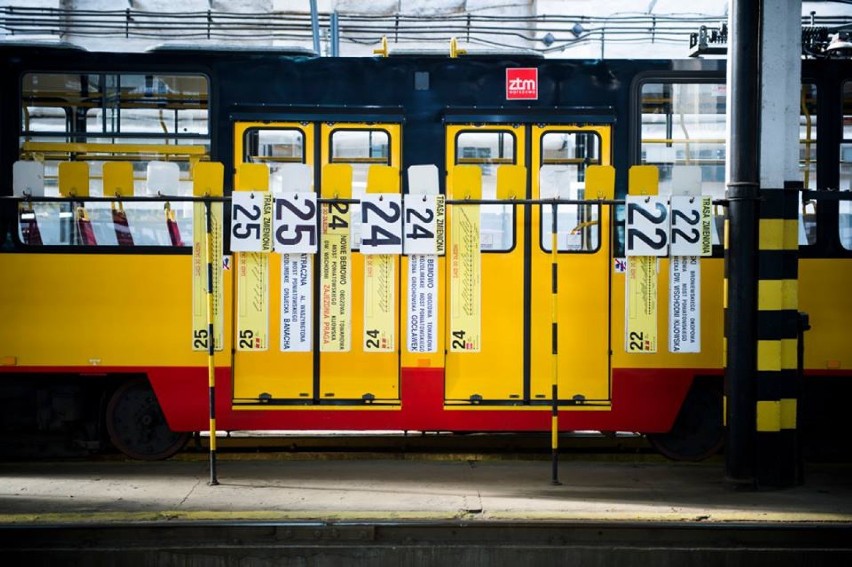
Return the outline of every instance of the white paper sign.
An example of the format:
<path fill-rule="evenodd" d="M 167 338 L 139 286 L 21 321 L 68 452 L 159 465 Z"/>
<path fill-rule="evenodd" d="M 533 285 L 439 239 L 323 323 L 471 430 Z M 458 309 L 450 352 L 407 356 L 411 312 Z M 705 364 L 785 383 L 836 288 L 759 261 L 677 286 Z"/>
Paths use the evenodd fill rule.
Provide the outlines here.
<path fill-rule="evenodd" d="M 438 294 L 438 275 L 437 270 L 438 260 L 436 255 L 417 255 L 409 256 L 408 290 L 408 301 L 407 342 L 409 352 L 437 353 L 438 335 L 438 321 L 437 316 Z"/>
<path fill-rule="evenodd" d="M 445 198 L 441 195 L 408 195 L 405 200 L 405 235 L 404 248 L 406 254 L 420 254 L 443 255 L 445 251 Z"/>
<path fill-rule="evenodd" d="M 703 256 L 712 254 L 712 204 L 711 197 L 671 196 L 671 227 L 670 256 Z"/>
<path fill-rule="evenodd" d="M 665 198 L 657 196 L 626 196 L 626 256 L 666 256 L 668 249 L 669 211 Z"/>
<path fill-rule="evenodd" d="M 402 253 L 402 212 L 401 195 L 388 193 L 378 194 L 366 194 L 361 197 L 361 230 L 360 253 L 365 254 L 382 254 L 397 255 Z"/>
<path fill-rule="evenodd" d="M 276 196 L 274 211 L 274 229 L 275 251 L 282 254 L 290 254 L 301 253 L 316 254 L 318 249 L 317 226 L 317 218 L 318 210 L 316 197 L 315 193 L 295 192 L 288 192 Z"/>
<path fill-rule="evenodd" d="M 267 192 L 245 191 L 234 191 L 232 195 L 231 218 L 231 238 L 230 251 L 235 252 L 272 252 L 272 195 Z"/>
<path fill-rule="evenodd" d="M 669 351 L 673 353 L 699 353 L 701 347 L 700 324 L 701 298 L 700 258 L 696 256 L 673 256 L 670 260 L 669 327 Z"/>
<path fill-rule="evenodd" d="M 281 338 L 280 349 L 284 352 L 311 352 L 313 331 L 312 324 L 312 269 L 312 256 L 306 253 L 301 254 L 286 254 L 281 257 L 281 302 L 280 322 Z"/>

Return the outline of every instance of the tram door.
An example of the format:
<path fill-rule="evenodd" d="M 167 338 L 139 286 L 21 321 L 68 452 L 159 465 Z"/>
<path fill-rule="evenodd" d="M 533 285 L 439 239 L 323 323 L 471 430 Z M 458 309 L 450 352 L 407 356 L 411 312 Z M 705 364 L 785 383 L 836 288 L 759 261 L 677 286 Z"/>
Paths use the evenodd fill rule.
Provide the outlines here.
<path fill-rule="evenodd" d="M 448 236 L 450 240 L 447 261 L 447 318 L 445 376 L 445 398 L 448 403 L 497 403 L 524 400 L 524 257 L 527 244 L 524 229 L 526 211 L 523 207 L 489 204 L 474 208 L 451 205 L 448 209 Z M 452 200 L 463 196 L 462 166 L 477 166 L 481 172 L 481 199 L 497 198 L 497 168 L 503 165 L 526 166 L 526 132 L 523 126 L 501 125 L 449 125 L 447 129 L 447 197 Z M 479 228 L 479 259 L 468 260 L 472 235 L 463 233 L 464 226 L 457 222 L 462 214 L 478 214 Z M 474 265 L 479 262 L 478 286 L 462 283 L 454 293 L 453 273 L 468 263 Z M 470 322 L 462 320 L 466 315 Z"/>
<path fill-rule="evenodd" d="M 610 207 L 583 204 L 557 206 L 558 334 L 558 381 L 560 399 L 586 403 L 589 407 L 608 404 L 610 397 L 610 310 L 612 259 L 610 248 Z M 532 126 L 532 198 L 552 198 L 556 194 L 563 199 L 588 199 L 585 169 L 590 165 L 611 165 L 610 126 L 560 126 Z M 530 393 L 532 401 L 550 399 L 552 382 L 552 342 L 551 333 L 552 309 L 551 282 L 552 260 L 552 206 L 533 207 L 531 218 L 533 236 L 531 246 L 531 288 Z"/>
<path fill-rule="evenodd" d="M 448 206 L 449 245 L 447 261 L 447 309 L 445 395 L 448 404 L 533 404 L 550 400 L 552 375 L 551 208 L 536 205 L 480 205 L 479 216 L 479 286 L 472 291 L 479 321 L 478 343 L 463 351 L 464 333 L 454 327 L 453 318 L 469 299 L 469 290 L 453 291 L 453 246 L 464 246 L 463 228 L 451 219 L 460 213 L 460 205 Z M 596 205 L 561 205 L 558 210 L 558 264 L 559 398 L 607 404 L 610 396 L 609 330 L 611 258 L 609 232 L 609 211 Z M 516 197 L 585 199 L 585 167 L 594 164 L 610 165 L 610 132 L 608 126 L 458 125 L 447 126 L 447 199 L 459 199 L 472 164 L 481 170 L 482 199 L 497 199 L 499 169 L 503 166 L 524 166 L 523 188 L 511 191 Z"/>
<path fill-rule="evenodd" d="M 393 257 L 391 269 L 393 274 L 386 279 L 387 285 L 394 286 L 393 314 L 394 344 L 392 352 L 373 350 L 377 336 L 370 335 L 365 327 L 368 305 L 366 294 L 375 292 L 379 275 L 374 273 L 369 285 L 365 277 L 366 257 L 358 252 L 362 240 L 361 221 L 361 206 L 352 204 L 350 208 L 352 257 L 350 278 L 351 284 L 351 339 L 349 351 L 343 352 L 323 351 L 319 358 L 319 398 L 325 401 L 350 401 L 354 403 L 392 401 L 399 399 L 399 354 L 403 340 L 399 324 L 400 294 L 400 256 Z M 352 198 L 359 199 L 367 193 L 371 172 L 371 166 L 391 166 L 396 168 L 395 179 L 384 182 L 396 192 L 400 192 L 401 137 L 399 124 L 357 124 L 336 123 L 321 125 L 321 164 L 344 164 L 352 167 Z"/>
<path fill-rule="evenodd" d="M 349 320 L 344 326 L 349 328 L 348 340 L 333 347 L 321 347 L 320 324 L 320 303 L 322 299 L 322 241 L 319 252 L 287 265 L 279 253 L 268 254 L 268 284 L 264 290 L 268 298 L 268 343 L 263 350 L 240 349 L 238 332 L 234 337 L 233 379 L 234 383 L 233 400 L 235 404 L 313 404 L 325 402 L 362 404 L 366 401 L 398 401 L 399 363 L 398 352 L 366 352 L 364 345 L 364 259 L 358 251 L 360 240 L 360 206 L 340 203 L 335 210 L 340 213 L 339 222 L 349 224 L 351 254 L 344 273 L 336 274 L 342 289 L 350 285 L 349 304 L 338 316 Z M 352 198 L 358 198 L 366 192 L 368 172 L 371 165 L 400 165 L 400 128 L 398 124 L 377 124 L 286 122 L 236 122 L 234 130 L 235 163 L 239 174 L 240 164 L 267 164 L 271 191 L 292 185 L 292 179 L 281 179 L 291 174 L 286 164 L 308 165 L 310 190 L 318 194 L 323 182 L 323 165 L 344 164 L 351 169 Z M 282 322 L 282 303 L 300 291 L 307 308 L 292 314 L 292 324 Z M 237 318 L 240 300 L 250 301 L 258 289 L 242 289 L 235 273 L 234 314 Z M 398 330 L 399 300 L 397 296 L 393 314 L 397 342 L 402 340 Z M 393 259 L 394 281 L 399 282 L 399 257 Z M 293 337 L 298 328 L 304 329 L 309 336 Z M 237 178 L 234 186 L 245 188 L 245 181 Z M 308 286 L 301 289 L 294 283 L 297 279 Z M 239 261 L 234 259 L 235 270 L 239 269 Z"/>

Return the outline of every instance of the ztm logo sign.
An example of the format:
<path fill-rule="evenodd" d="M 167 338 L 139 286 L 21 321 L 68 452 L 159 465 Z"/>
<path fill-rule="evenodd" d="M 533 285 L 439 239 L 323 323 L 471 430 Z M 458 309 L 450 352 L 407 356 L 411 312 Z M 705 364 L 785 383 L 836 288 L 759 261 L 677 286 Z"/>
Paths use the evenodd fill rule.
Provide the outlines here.
<path fill-rule="evenodd" d="M 506 68 L 506 100 L 521 100 L 525 99 L 538 100 L 538 79 L 537 68 Z"/>

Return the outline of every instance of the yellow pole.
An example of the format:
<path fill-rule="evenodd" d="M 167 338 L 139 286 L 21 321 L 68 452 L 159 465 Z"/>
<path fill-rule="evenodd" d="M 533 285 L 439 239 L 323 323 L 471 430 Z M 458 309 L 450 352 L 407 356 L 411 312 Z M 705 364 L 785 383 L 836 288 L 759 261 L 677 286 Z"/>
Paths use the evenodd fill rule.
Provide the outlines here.
<path fill-rule="evenodd" d="M 215 407 L 215 374 L 214 351 L 215 347 L 214 322 L 213 262 L 213 249 L 212 220 L 211 202 L 208 198 L 204 203 L 205 207 L 206 229 L 205 239 L 207 254 L 207 313 L 208 335 L 208 375 L 209 397 L 209 448 L 210 478 L 209 485 L 219 485 L 216 470 L 216 430 Z"/>

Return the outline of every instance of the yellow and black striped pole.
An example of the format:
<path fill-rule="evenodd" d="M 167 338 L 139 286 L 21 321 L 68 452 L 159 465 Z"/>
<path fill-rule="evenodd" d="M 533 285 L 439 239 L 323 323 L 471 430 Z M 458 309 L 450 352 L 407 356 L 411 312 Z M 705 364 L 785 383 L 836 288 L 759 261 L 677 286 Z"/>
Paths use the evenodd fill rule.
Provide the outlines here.
<path fill-rule="evenodd" d="M 215 363 L 214 306 L 213 261 L 214 254 L 213 243 L 213 223 L 211 205 L 211 201 L 208 199 L 204 201 L 206 226 L 205 241 L 207 257 L 207 313 L 208 335 L 208 381 L 209 403 L 209 446 L 210 486 L 218 485 L 216 466 L 216 438 L 215 383 Z"/>
<path fill-rule="evenodd" d="M 209 427 L 209 435 L 210 485 L 218 485 L 216 466 L 216 418 L 215 367 L 216 333 L 215 322 L 217 318 L 217 295 L 221 292 L 216 283 L 214 268 L 221 270 L 221 257 L 220 247 L 217 243 L 214 229 L 221 230 L 221 204 L 216 204 L 217 208 L 214 212 L 214 201 L 222 197 L 224 172 L 222 164 L 215 162 L 201 162 L 193 167 L 193 196 L 203 198 L 204 222 L 204 251 L 206 255 L 206 320 L 208 379 Z M 200 236 L 200 219 L 196 218 L 193 238 L 194 246 L 201 247 Z M 195 203 L 196 212 L 201 204 Z M 200 250 L 196 253 L 201 256 Z"/>
<path fill-rule="evenodd" d="M 551 322 L 552 326 L 552 395 L 551 428 L 552 476 L 551 483 L 556 486 L 561 484 L 558 477 L 558 440 L 559 436 L 558 395 L 558 248 L 557 215 L 558 206 L 555 197 L 552 206 L 551 238 L 552 304 Z"/>
<path fill-rule="evenodd" d="M 799 315 L 798 310 L 798 187 L 762 190 L 759 211 L 757 314 L 756 432 L 756 456 L 755 479 L 758 486 L 784 487 L 801 483 L 800 453 L 798 447 L 797 422 L 797 409 L 799 393 L 798 354 Z"/>

